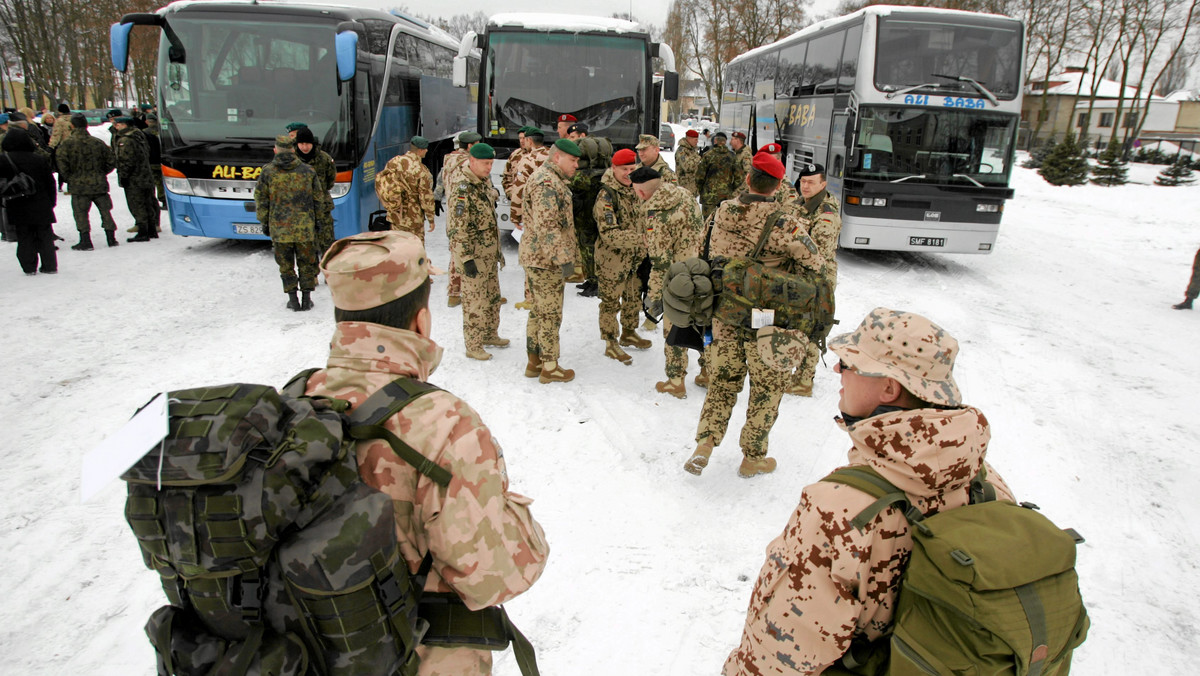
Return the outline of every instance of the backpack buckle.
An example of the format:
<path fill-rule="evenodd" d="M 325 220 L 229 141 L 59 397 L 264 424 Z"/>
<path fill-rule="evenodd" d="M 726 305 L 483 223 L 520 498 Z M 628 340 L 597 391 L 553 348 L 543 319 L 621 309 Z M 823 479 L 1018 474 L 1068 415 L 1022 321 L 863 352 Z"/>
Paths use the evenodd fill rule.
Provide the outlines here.
<path fill-rule="evenodd" d="M 234 606 L 240 608 L 243 619 L 249 622 L 259 622 L 262 617 L 262 602 L 265 586 L 262 580 L 256 575 L 242 574 L 239 585 L 232 588 L 237 591 L 238 598 L 234 599 Z"/>
<path fill-rule="evenodd" d="M 961 550 L 956 549 L 950 552 L 950 556 L 954 561 L 963 566 L 971 566 L 975 563 L 973 557 Z"/>

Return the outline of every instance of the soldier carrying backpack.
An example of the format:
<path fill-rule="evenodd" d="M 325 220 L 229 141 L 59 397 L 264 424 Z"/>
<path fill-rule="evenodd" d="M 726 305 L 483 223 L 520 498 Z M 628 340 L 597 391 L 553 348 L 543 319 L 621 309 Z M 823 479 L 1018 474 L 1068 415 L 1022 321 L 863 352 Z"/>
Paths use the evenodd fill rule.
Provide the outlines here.
<path fill-rule="evenodd" d="M 767 556 L 751 596 L 741 642 L 724 663 L 724 675 L 780 673 L 881 676 L 975 674 L 979 676 L 1067 675 L 1073 650 L 1085 640 L 1089 624 L 1074 568 L 1077 534 L 1057 528 L 1026 503 L 1014 504 L 1011 491 L 984 460 L 991 431 L 982 412 L 964 404 L 952 373 L 959 343 L 944 330 L 920 315 L 876 307 L 854 332 L 833 338 L 828 345 L 838 356 L 842 388 L 838 423 L 852 438 L 848 465 L 804 489 L 800 503 L 782 534 L 767 547 Z"/>

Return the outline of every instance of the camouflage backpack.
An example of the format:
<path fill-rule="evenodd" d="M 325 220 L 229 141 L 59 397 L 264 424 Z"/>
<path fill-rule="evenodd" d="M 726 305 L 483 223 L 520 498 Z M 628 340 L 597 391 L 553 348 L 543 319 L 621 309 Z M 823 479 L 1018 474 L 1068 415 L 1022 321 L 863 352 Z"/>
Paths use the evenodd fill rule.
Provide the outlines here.
<path fill-rule="evenodd" d="M 154 612 L 145 628 L 157 653 L 158 674 L 302 675 L 315 674 L 416 674 L 419 661 L 415 650 L 429 624 L 418 616 L 418 605 L 432 558 L 427 554 L 416 576 L 411 574 L 398 546 L 391 499 L 360 482 L 354 448 L 357 439 L 386 438 L 398 455 L 441 486 L 449 485 L 450 472 L 426 459 L 381 425 L 412 400 L 438 388 L 406 378 L 394 381 L 347 415 L 347 401 L 303 396 L 310 370 L 295 376 L 281 392 L 264 385 L 234 384 L 169 392 L 169 436 L 121 477 L 129 484 L 125 515 L 139 543 L 146 566 L 158 573 L 170 604 Z"/>
<path fill-rule="evenodd" d="M 851 465 L 833 472 L 822 480 L 848 485 L 877 499 L 851 521 L 860 531 L 885 509 L 898 508 L 909 523 L 913 547 L 901 579 L 891 633 L 872 643 L 855 642 L 841 661 L 824 673 L 833 675 L 896 676 L 971 674 L 978 676 L 1064 676 L 1069 673 L 1073 651 L 1085 640 L 1090 622 L 1079 591 L 1075 567 L 1076 545 L 1084 540 L 1071 529 L 1061 530 L 1028 503 L 998 502 L 984 470 L 972 483 L 970 504 L 927 516 L 912 507 L 905 494 L 869 467 Z"/>

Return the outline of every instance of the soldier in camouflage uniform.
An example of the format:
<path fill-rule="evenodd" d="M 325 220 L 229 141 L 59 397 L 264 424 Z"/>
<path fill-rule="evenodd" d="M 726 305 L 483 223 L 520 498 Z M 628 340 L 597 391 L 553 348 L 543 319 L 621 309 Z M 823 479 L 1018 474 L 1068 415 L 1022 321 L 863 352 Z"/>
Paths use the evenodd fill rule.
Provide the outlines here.
<path fill-rule="evenodd" d="M 1186 309 L 1189 310 L 1193 309 L 1193 302 L 1200 294 L 1200 250 L 1198 250 L 1194 260 L 1191 276 L 1185 294 L 1185 299 L 1181 302 L 1172 306 L 1173 309 L 1182 310 Z"/>
<path fill-rule="evenodd" d="M 501 179 L 501 188 L 504 194 L 511 202 L 512 198 L 512 190 L 513 182 L 516 176 L 516 168 L 522 157 L 529 152 L 529 142 L 526 136 L 527 126 L 522 126 L 518 131 L 518 147 L 508 156 Z"/>
<path fill-rule="evenodd" d="M 112 150 L 100 140 L 88 133 L 86 116 L 78 113 L 70 116 L 69 122 L 74 130 L 70 137 L 60 143 L 56 149 L 56 159 L 61 177 L 67 181 L 71 192 L 72 211 L 81 242 L 71 248 L 75 250 L 93 250 L 90 233 L 89 212 L 93 203 L 97 208 L 109 248 L 119 245 L 115 237 L 116 225 L 111 213 L 113 204 L 109 192 L 108 174 L 116 168 L 116 159 Z"/>
<path fill-rule="evenodd" d="M 672 263 L 700 255 L 703 241 L 703 223 L 698 205 L 693 194 L 682 187 L 664 182 L 655 171 L 643 167 L 630 176 L 635 193 L 642 202 L 648 252 L 652 262 L 647 305 L 655 309 L 649 311 L 652 316 L 662 316 L 662 293 L 665 274 Z M 687 348 L 668 345 L 664 342 L 666 380 L 655 384 L 656 390 L 680 398 L 687 397 L 684 382 L 687 368 Z M 663 316 L 662 321 L 664 338 L 670 333 L 671 323 Z"/>
<path fill-rule="evenodd" d="M 698 177 L 698 185 L 700 192 L 700 201 L 703 208 L 703 218 L 707 222 L 711 213 L 724 201 L 734 197 L 740 184 L 737 180 L 736 158 L 726 145 L 726 135 L 722 132 L 717 132 L 713 138 L 713 147 L 703 155 Z"/>
<path fill-rule="evenodd" d="M 884 509 L 860 530 L 850 522 L 876 499 L 850 486 L 824 481 L 805 486 L 798 506 L 780 536 L 767 546 L 765 561 L 752 592 L 740 645 L 730 653 L 722 673 L 727 676 L 773 673 L 810 674 L 822 674 L 848 651 L 852 641 L 871 641 L 890 635 L 901 578 L 913 541 L 902 510 Z M 991 429 L 980 410 L 964 405 L 952 372 L 959 345 L 947 332 L 920 315 L 876 307 L 854 332 L 830 339 L 829 346 L 838 356 L 842 388 L 837 423 L 851 438 L 848 465 L 870 467 L 904 492 L 910 504 L 925 515 L 967 505 L 972 480 L 983 467 L 1000 500 L 1014 501 L 1012 492 L 985 460 Z"/>
<path fill-rule="evenodd" d="M 704 469 L 713 450 L 722 441 L 738 396 L 748 371 L 750 384 L 747 417 L 740 436 L 740 444 L 744 457 L 737 474 L 745 478 L 774 471 L 777 462 L 768 456 L 768 435 L 778 413 L 778 407 L 790 373 L 788 366 L 802 358 L 808 339 L 800 331 L 777 331 L 773 326 L 758 330 L 725 324 L 714 317 L 712 329 L 713 340 L 707 353 L 710 380 L 696 435 L 697 448 L 685 465 L 685 470 L 698 475 Z M 809 249 L 804 222 L 786 209 L 781 209 L 772 197 L 785 173 L 783 165 L 769 154 L 755 156 L 750 178 L 750 192 L 719 207 L 713 221 L 710 248 L 711 257 L 749 256 L 772 214 L 780 214 L 757 260 L 778 266 L 803 265 L 816 270 L 823 264 L 820 255 Z"/>
<path fill-rule="evenodd" d="M 333 201 L 330 191 L 335 183 L 337 171 L 333 158 L 319 147 L 311 130 L 307 126 L 296 131 L 293 137 L 296 145 L 296 155 L 303 162 L 313 168 L 320 183 L 320 193 L 321 201 L 318 205 L 315 232 L 318 260 L 334 241 Z M 378 191 L 378 182 L 375 187 Z"/>
<path fill-rule="evenodd" d="M 677 183 L 678 178 L 676 173 L 659 153 L 659 138 L 649 134 L 641 134 L 636 149 L 639 160 L 638 167 L 647 167 L 658 172 L 664 182 Z"/>
<path fill-rule="evenodd" d="M 736 131 L 731 134 L 730 147 L 735 156 L 736 162 L 736 180 L 739 185 L 744 184 L 746 178 L 749 174 L 752 163 L 753 156 L 749 147 L 746 143 L 746 135 L 742 132 Z"/>
<path fill-rule="evenodd" d="M 594 219 L 599 227 L 599 238 L 596 250 L 596 264 L 599 277 L 599 325 L 601 337 L 605 342 L 605 356 L 629 365 L 633 359 L 620 347 L 627 346 L 642 349 L 650 348 L 651 342 L 638 336 L 636 329 L 641 308 L 640 280 L 637 275 L 638 266 L 646 255 L 645 233 L 638 203 L 629 176 L 635 169 L 636 154 L 628 148 L 614 153 L 611 168 L 606 171 L 601 180 L 602 187 L 594 206 Z M 618 310 L 621 332 L 618 339 Z"/>
<path fill-rule="evenodd" d="M 510 201 L 510 217 L 516 230 L 523 230 L 523 218 L 524 188 L 530 176 L 548 160 L 551 151 L 543 144 L 544 133 L 540 128 L 527 127 L 526 132 L 527 152 L 521 156 L 513 171 L 513 177 L 507 193 Z M 527 310 L 532 309 L 532 294 L 527 279 L 525 286 L 525 300 L 515 304 L 516 309 Z M 513 166 L 511 159 L 509 166 Z"/>
<path fill-rule="evenodd" d="M 534 302 L 527 323 L 527 344 L 528 362 L 525 372 L 526 377 L 538 377 L 540 383 L 569 382 L 574 378 L 574 371 L 562 368 L 559 362 L 559 335 L 562 319 L 564 280 L 573 273 L 577 252 L 569 181 L 575 172 L 581 152 L 577 145 L 568 139 L 558 139 L 548 161 L 536 170 L 525 185 L 524 202 L 524 234 L 520 241 L 519 262 L 525 268 Z"/>
<path fill-rule="evenodd" d="M 134 118 L 122 116 L 114 118 L 113 126 L 117 131 L 114 138 L 116 167 L 119 185 L 124 189 L 127 205 L 135 220 L 137 234 L 126 241 L 133 242 L 144 242 L 158 237 L 157 230 L 160 217 L 160 209 L 154 194 L 154 180 L 149 161 L 148 145 L 142 132 L 134 126 Z"/>
<path fill-rule="evenodd" d="M 49 146 L 56 149 L 58 145 L 70 136 L 73 128 L 70 119 L 72 115 L 69 105 L 65 103 L 61 103 L 57 108 L 60 114 L 56 117 L 49 141 Z"/>
<path fill-rule="evenodd" d="M 295 311 L 307 311 L 313 308 L 310 293 L 315 288 L 318 262 L 316 253 L 315 226 L 320 200 L 321 183 L 314 169 L 301 161 L 295 154 L 295 141 L 288 135 L 276 136 L 275 156 L 272 162 L 265 166 L 260 174 L 255 192 L 257 218 L 271 238 L 285 293 L 290 296 L 286 307 Z M 303 298 L 297 299 L 297 289 L 302 292 Z"/>
<path fill-rule="evenodd" d="M 797 204 L 800 200 L 800 196 L 796 188 L 786 177 L 780 181 L 780 186 L 774 196 L 777 203 L 784 205 L 792 205 Z M 782 151 L 782 146 L 777 143 L 771 143 L 763 146 L 759 152 L 771 154 L 783 164 Z M 738 193 L 739 196 L 748 191 L 748 185 L 743 181 Z"/>
<path fill-rule="evenodd" d="M 428 460 L 451 472 L 451 482 L 445 489 L 398 457 L 388 442 L 375 438 L 355 445 L 360 474 L 365 483 L 389 496 L 396 508 L 396 529 L 401 551 L 411 570 L 416 571 L 428 552 L 433 564 L 425 583 L 425 591 L 439 593 L 473 611 L 505 603 L 530 588 L 540 578 L 550 550 L 542 528 L 530 512 L 531 499 L 510 491 L 503 451 L 477 412 L 457 396 L 440 389 L 420 397 L 382 424 Z M 408 232 L 365 232 L 336 241 L 321 263 L 335 306 L 336 323 L 327 367 L 309 378 L 306 394 L 348 400 L 354 410 L 375 392 L 401 376 L 426 382 L 439 364 L 443 349 L 430 339 L 429 261 L 419 240 Z M 492 652 L 464 647 L 449 648 L 419 645 L 420 676 L 490 675 Z"/>
<path fill-rule="evenodd" d="M 679 185 L 691 192 L 693 196 L 699 196 L 698 178 L 702 159 L 696 148 L 698 143 L 699 133 L 695 130 L 688 130 L 677 146 L 675 154 L 675 163 Z"/>
<path fill-rule="evenodd" d="M 569 283 L 581 283 L 580 296 L 593 297 L 600 291 L 596 267 L 596 250 L 599 231 L 594 211 L 601 188 L 601 181 L 607 169 L 607 160 L 601 155 L 600 147 L 596 140 L 587 138 L 587 126 L 581 123 L 570 126 L 569 134 L 579 147 L 582 153 L 576 173 L 571 181 L 575 229 L 577 240 L 579 266 L 575 273 L 565 281 Z"/>
<path fill-rule="evenodd" d="M 422 161 L 428 152 L 429 143 L 424 137 L 414 136 L 410 141 L 410 147 L 407 153 L 392 158 L 376 178 L 375 189 L 381 203 L 388 212 L 388 219 L 393 229 L 412 233 L 424 242 L 424 226 L 428 221 L 428 231 L 433 232 L 435 225 L 435 209 L 432 174 Z"/>
<path fill-rule="evenodd" d="M 490 174 L 495 155 L 494 149 L 485 142 L 472 145 L 466 170 L 451 196 L 447 229 L 454 258 L 462 268 L 463 333 L 467 357 L 479 360 L 489 360 L 493 356 L 484 350 L 484 346 L 506 347 L 510 342 L 498 335 L 500 299 L 498 266 L 503 260 L 499 246 L 499 232 L 496 217 L 498 194 L 490 181 Z"/>
<path fill-rule="evenodd" d="M 439 205 L 444 201 L 446 195 L 454 194 L 457 182 L 464 179 L 462 175 L 466 170 L 467 159 L 470 147 L 483 139 L 477 132 L 463 132 L 458 136 L 459 148 L 445 157 L 442 170 L 439 174 L 434 193 L 435 202 Z M 451 307 L 461 305 L 461 277 L 460 268 L 455 259 L 453 250 L 451 250 L 448 273 L 447 296 L 447 305 Z"/>

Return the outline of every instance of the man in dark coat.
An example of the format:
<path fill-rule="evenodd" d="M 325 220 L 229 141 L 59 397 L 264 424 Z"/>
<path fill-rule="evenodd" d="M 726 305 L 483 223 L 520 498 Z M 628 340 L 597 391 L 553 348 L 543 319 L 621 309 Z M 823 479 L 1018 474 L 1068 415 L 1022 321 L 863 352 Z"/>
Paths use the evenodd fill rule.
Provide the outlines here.
<path fill-rule="evenodd" d="M 113 152 L 105 143 L 88 132 L 86 117 L 81 113 L 71 115 L 72 133 L 56 147 L 56 156 L 61 177 L 67 179 L 70 189 L 73 215 L 80 240 L 78 244 L 70 247 L 75 250 L 93 250 L 90 233 L 89 212 L 93 203 L 97 208 L 109 248 L 118 245 L 115 235 L 116 225 L 111 213 L 113 204 L 109 192 L 108 174 L 116 168 L 116 160 Z"/>
<path fill-rule="evenodd" d="M 154 178 L 150 166 L 148 145 L 142 132 L 136 128 L 133 118 L 122 116 L 114 119 L 113 126 L 117 131 L 114 138 L 118 183 L 124 190 L 128 207 L 135 220 L 138 233 L 127 242 L 145 242 L 158 237 L 157 228 L 160 215 L 159 207 L 154 194 Z"/>
<path fill-rule="evenodd" d="M 23 271 L 28 275 L 34 275 L 39 271 L 45 274 L 54 274 L 58 271 L 52 226 L 55 219 L 54 210 L 57 192 L 49 161 L 37 152 L 37 146 L 26 131 L 18 127 L 11 127 L 0 144 L 0 149 L 4 153 L 0 162 L 0 176 L 7 179 L 22 173 L 32 176 L 37 190 L 31 195 L 9 198 L 5 204 L 6 215 L 11 228 L 15 233 L 17 244 L 16 254 Z"/>

